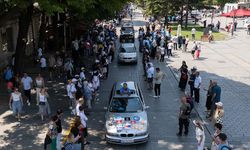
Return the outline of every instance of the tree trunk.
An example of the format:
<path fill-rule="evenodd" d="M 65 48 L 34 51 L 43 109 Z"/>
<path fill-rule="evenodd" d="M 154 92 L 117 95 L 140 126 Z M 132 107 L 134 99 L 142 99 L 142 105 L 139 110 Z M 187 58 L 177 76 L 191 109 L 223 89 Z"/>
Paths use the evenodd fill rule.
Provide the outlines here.
<path fill-rule="evenodd" d="M 188 24 L 188 18 L 189 4 L 189 0 L 187 0 L 186 13 L 186 14 L 185 18 L 186 16 L 185 21 L 185 28 L 187 28 Z"/>
<path fill-rule="evenodd" d="M 184 7 L 182 3 L 181 10 L 181 15 L 180 22 L 182 28 L 183 26 L 183 7 Z"/>
<path fill-rule="evenodd" d="M 27 38 L 29 27 L 29 26 L 31 22 L 33 11 L 33 5 L 30 5 L 30 6 L 26 8 L 26 10 L 21 11 L 20 14 L 19 18 L 19 22 L 18 26 L 19 26 L 18 32 L 18 36 L 17 40 L 15 56 L 15 61 L 14 72 L 17 73 L 21 73 L 23 70 L 24 65 L 23 62 L 25 54 Z"/>
<path fill-rule="evenodd" d="M 39 38 L 38 47 L 43 48 L 41 49 L 45 49 L 44 44 L 45 40 L 46 28 L 46 17 L 45 12 L 42 12 L 41 21 L 41 23 L 39 31 Z"/>

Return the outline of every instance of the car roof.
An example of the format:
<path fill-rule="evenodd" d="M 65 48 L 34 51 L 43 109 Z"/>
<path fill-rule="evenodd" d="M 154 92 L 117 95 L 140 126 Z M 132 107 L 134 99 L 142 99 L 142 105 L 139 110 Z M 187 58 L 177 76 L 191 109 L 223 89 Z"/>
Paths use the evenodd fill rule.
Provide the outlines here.
<path fill-rule="evenodd" d="M 124 27 L 133 27 L 133 23 L 131 22 L 126 22 L 121 26 Z"/>
<path fill-rule="evenodd" d="M 130 47 L 134 47 L 135 46 L 134 43 L 125 43 L 121 44 L 121 47 L 125 48 Z M 134 81 L 130 81 L 128 82 L 132 82 Z"/>
<path fill-rule="evenodd" d="M 126 84 L 127 82 L 127 86 L 130 90 L 131 91 L 132 91 L 130 96 L 129 97 L 136 97 L 138 96 L 137 92 L 136 83 L 133 81 L 124 81 L 122 82 L 116 82 L 115 85 L 115 94 L 113 94 L 117 97 L 127 97 L 129 96 L 126 94 L 120 95 L 120 90 L 125 82 Z"/>

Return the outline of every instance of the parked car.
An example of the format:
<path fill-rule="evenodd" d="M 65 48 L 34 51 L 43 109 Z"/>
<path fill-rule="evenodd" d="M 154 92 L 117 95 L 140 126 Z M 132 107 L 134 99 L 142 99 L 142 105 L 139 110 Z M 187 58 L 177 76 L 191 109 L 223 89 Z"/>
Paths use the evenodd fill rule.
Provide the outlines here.
<path fill-rule="evenodd" d="M 142 93 L 139 87 L 135 82 L 131 81 L 125 82 L 118 82 L 113 85 L 110 95 L 107 110 L 105 117 L 106 121 L 105 124 L 106 134 L 105 136 L 108 143 L 127 145 L 143 143 L 147 142 L 149 138 L 149 134 L 148 130 L 149 126 L 147 114 L 147 110 L 149 107 L 145 105 Z M 130 94 L 121 94 L 120 91 L 124 83 L 127 83 L 127 88 L 128 86 Z"/>
<path fill-rule="evenodd" d="M 134 43 L 122 43 L 119 50 L 118 57 L 118 62 L 121 63 L 137 63 L 138 56 L 137 55 L 137 51 Z"/>

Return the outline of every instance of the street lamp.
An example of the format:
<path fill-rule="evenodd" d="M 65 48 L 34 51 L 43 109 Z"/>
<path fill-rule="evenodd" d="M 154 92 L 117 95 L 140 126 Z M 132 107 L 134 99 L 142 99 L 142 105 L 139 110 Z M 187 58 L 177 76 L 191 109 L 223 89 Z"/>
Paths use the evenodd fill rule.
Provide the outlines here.
<path fill-rule="evenodd" d="M 232 12 L 233 10 L 233 18 L 232 29 L 231 34 L 233 37 L 234 32 L 235 28 L 234 30 L 235 26 L 235 16 L 236 12 L 234 6 Z"/>

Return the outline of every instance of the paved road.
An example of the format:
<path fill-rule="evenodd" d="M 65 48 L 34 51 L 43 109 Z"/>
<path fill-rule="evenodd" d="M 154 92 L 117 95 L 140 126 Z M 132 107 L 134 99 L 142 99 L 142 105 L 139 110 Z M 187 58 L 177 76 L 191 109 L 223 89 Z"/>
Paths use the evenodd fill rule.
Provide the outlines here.
<path fill-rule="evenodd" d="M 175 78 L 170 69 L 166 67 L 165 63 L 159 63 L 155 62 L 155 67 L 160 67 L 166 73 L 167 77 L 164 81 L 162 87 L 162 93 L 161 98 L 157 100 L 153 98 L 153 91 L 147 90 L 147 86 L 144 80 L 143 75 L 143 70 L 142 63 L 139 61 L 137 65 L 119 65 L 115 60 L 110 67 L 110 74 L 109 78 L 101 83 L 100 100 L 99 102 L 95 104 L 94 113 L 88 118 L 94 118 L 89 121 L 90 132 L 90 136 L 91 135 L 89 139 L 92 143 L 88 149 L 143 149 L 141 150 L 148 149 L 148 150 L 155 149 L 164 149 L 177 150 L 181 149 L 186 150 L 194 150 L 196 146 L 196 142 L 194 132 L 194 127 L 191 123 L 190 128 L 190 133 L 187 137 L 183 137 L 179 138 L 176 135 L 178 128 L 177 116 L 179 108 L 180 103 L 179 98 L 182 93 L 178 90 L 177 86 L 177 82 Z M 128 80 L 132 80 L 138 82 L 142 90 L 145 99 L 146 105 L 150 106 L 150 109 L 148 111 L 148 116 L 150 128 L 150 139 L 148 143 L 139 145 L 131 146 L 121 146 L 106 144 L 104 137 L 104 112 L 105 114 L 104 106 L 106 106 L 112 85 L 115 81 L 125 81 Z M 136 32 L 139 27 L 144 25 L 143 19 L 141 14 L 137 11 L 135 18 L 133 19 Z M 138 50 L 138 41 L 136 41 L 137 48 Z M 141 61 L 141 53 L 139 59 Z M 209 144 L 209 137 L 207 142 Z"/>
<path fill-rule="evenodd" d="M 249 101 L 250 91 L 250 77 L 249 79 L 250 71 L 250 57 L 249 48 L 250 36 L 246 35 L 246 31 L 243 29 L 236 31 L 234 37 L 228 40 L 224 41 L 218 41 L 211 43 L 202 42 L 202 46 L 201 59 L 193 61 L 190 53 L 183 53 L 180 51 L 174 51 L 175 57 L 171 58 L 168 65 L 174 70 L 180 67 L 180 61 L 185 60 L 189 67 L 196 66 L 201 72 L 201 76 L 203 80 L 202 88 L 207 88 L 209 79 L 217 80 L 219 85 L 222 87 L 222 101 L 225 105 L 224 106 L 225 108 L 224 131 L 228 134 L 230 143 L 234 144 L 239 149 L 250 149 L 250 142 L 249 115 L 250 105 Z M 202 98 L 201 105 L 198 107 L 199 113 L 206 122 L 204 110 L 205 109 L 204 105 L 205 105 L 206 92 L 202 91 Z M 213 130 L 211 124 L 209 127 L 212 132 Z"/>

